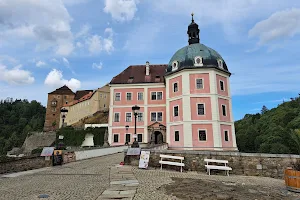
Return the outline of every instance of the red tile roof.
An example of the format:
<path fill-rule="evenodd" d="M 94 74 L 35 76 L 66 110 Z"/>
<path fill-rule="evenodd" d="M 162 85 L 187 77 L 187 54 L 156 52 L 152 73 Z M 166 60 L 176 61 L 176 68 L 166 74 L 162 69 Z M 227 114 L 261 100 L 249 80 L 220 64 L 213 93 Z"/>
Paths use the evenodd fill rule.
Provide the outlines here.
<path fill-rule="evenodd" d="M 72 94 L 71 95 L 75 93 L 65 85 L 61 87 L 52 92 L 48 93 L 49 94 L 57 94 L 68 95 Z"/>
<path fill-rule="evenodd" d="M 74 100 L 78 100 L 82 97 L 90 92 L 93 92 L 93 90 L 79 90 L 77 91 L 76 91 L 75 95 Z"/>
<path fill-rule="evenodd" d="M 66 107 L 74 105 L 80 102 L 82 102 L 91 98 L 95 92 L 89 92 L 89 93 L 85 95 L 79 99 L 78 100 L 74 100 L 72 103 L 68 104 L 64 104 L 63 107 Z"/>
<path fill-rule="evenodd" d="M 147 83 L 163 83 L 164 81 L 164 76 L 166 71 L 165 71 L 168 65 L 166 64 L 162 64 L 158 65 L 149 65 L 150 69 L 150 72 L 148 76 L 146 76 L 146 65 L 136 65 L 130 66 L 111 80 L 110 84 L 126 84 Z"/>

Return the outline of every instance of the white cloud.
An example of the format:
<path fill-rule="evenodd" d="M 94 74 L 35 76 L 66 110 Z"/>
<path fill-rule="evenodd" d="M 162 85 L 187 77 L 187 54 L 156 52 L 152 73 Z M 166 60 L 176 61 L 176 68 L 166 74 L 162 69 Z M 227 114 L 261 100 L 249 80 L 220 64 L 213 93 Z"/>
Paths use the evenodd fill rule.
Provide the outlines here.
<path fill-rule="evenodd" d="M 105 3 L 104 12 L 111 14 L 112 18 L 116 20 L 121 22 L 125 21 L 129 21 L 133 19 L 135 14 L 137 10 L 137 4 L 140 2 L 137 0 L 105 0 Z M 169 3 L 168 8 L 170 5 Z"/>
<path fill-rule="evenodd" d="M 59 63 L 59 62 L 56 58 L 52 58 L 50 61 L 52 62 Z"/>
<path fill-rule="evenodd" d="M 103 66 L 102 62 L 98 63 L 100 64 L 94 63 L 92 64 L 92 68 L 101 70 Z"/>
<path fill-rule="evenodd" d="M 72 19 L 69 14 L 62 1 L 60 0 L 43 1 L 25 0 L 21 1 L 17 0 L 2 0 L 0 8 L 0 36 L 9 46 L 32 42 L 35 42 L 37 50 L 45 50 L 51 48 L 58 54 L 65 56 L 70 54 L 73 50 L 73 36 L 70 25 Z"/>
<path fill-rule="evenodd" d="M 86 36 L 89 32 L 91 28 L 89 25 L 85 24 L 86 25 L 83 25 L 78 33 L 76 33 L 75 37 L 77 38 Z"/>
<path fill-rule="evenodd" d="M 81 42 L 77 42 L 76 45 L 79 49 L 80 48 L 83 46 Z"/>
<path fill-rule="evenodd" d="M 67 60 L 64 56 L 62 59 L 62 60 L 65 66 L 69 67 L 69 63 L 68 58 Z"/>
<path fill-rule="evenodd" d="M 97 34 L 89 37 L 85 40 L 85 42 L 88 47 L 89 52 L 93 54 L 97 54 L 104 50 L 105 51 L 108 53 L 110 53 L 114 50 L 113 41 L 113 30 L 110 28 L 106 28 L 104 32 L 107 36 L 106 38 L 103 38 Z"/>
<path fill-rule="evenodd" d="M 68 5 L 69 6 L 80 4 L 83 3 L 85 3 L 89 0 L 63 0 L 64 4 Z"/>
<path fill-rule="evenodd" d="M 36 61 L 36 65 L 37 67 L 41 67 L 45 65 L 46 65 L 46 63 L 42 61 L 38 61 L 37 63 Z"/>
<path fill-rule="evenodd" d="M 101 52 L 102 48 L 101 41 L 101 37 L 98 35 L 92 35 L 94 36 L 90 37 L 86 40 L 86 45 L 87 43 L 89 52 L 93 54 Z"/>
<path fill-rule="evenodd" d="M 60 87 L 64 85 L 66 85 L 71 89 L 74 91 L 78 90 L 81 86 L 81 82 L 79 80 L 72 78 L 69 80 L 64 79 L 63 76 L 62 71 L 56 70 L 58 69 L 53 69 L 47 76 L 44 82 L 44 84 L 51 87 L 52 88 L 56 88 Z"/>
<path fill-rule="evenodd" d="M 6 82 L 10 84 L 17 85 L 21 85 L 32 84 L 34 81 L 35 80 L 30 71 L 24 70 L 21 69 L 22 65 L 18 65 L 11 69 L 9 69 L 5 66 L 0 64 L 0 72 L 1 70 L 0 77 L 0 81 L 2 81 Z"/>
<path fill-rule="evenodd" d="M 249 37 L 258 37 L 259 39 L 258 45 L 263 45 L 270 42 L 274 41 L 278 39 L 282 39 L 292 37 L 300 33 L 300 9 L 292 8 L 294 9 L 290 9 L 276 12 L 273 14 L 267 19 L 261 21 L 255 24 L 255 25 L 249 32 Z"/>

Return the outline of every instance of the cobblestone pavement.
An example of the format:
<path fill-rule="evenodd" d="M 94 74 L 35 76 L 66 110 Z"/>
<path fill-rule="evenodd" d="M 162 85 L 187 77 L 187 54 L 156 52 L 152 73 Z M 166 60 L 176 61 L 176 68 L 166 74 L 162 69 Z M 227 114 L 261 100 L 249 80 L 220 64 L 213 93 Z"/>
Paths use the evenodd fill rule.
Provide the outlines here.
<path fill-rule="evenodd" d="M 37 200 L 39 194 L 45 194 L 49 195 L 49 200 L 94 200 L 98 198 L 109 185 L 109 175 L 110 167 L 120 163 L 123 159 L 123 153 L 122 153 L 85 160 L 68 164 L 61 166 L 57 166 L 37 173 L 11 178 L 0 178 L 0 200 Z"/>

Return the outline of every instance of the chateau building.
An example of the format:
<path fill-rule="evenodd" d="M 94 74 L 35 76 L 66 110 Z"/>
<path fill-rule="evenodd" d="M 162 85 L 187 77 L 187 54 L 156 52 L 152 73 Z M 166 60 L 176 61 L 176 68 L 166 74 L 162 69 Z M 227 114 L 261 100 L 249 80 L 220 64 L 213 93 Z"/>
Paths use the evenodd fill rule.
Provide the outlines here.
<path fill-rule="evenodd" d="M 80 90 L 75 93 L 65 85 L 63 87 L 59 88 L 52 92 L 48 93 L 48 98 L 46 112 L 45 122 L 44 127 L 44 131 L 56 130 L 64 125 L 71 125 L 86 117 L 91 115 L 99 111 L 108 110 L 109 102 L 110 102 L 109 97 L 109 87 L 110 86 L 106 85 L 96 90 Z M 66 112 L 61 112 L 62 109 Z"/>
<path fill-rule="evenodd" d="M 188 27 L 188 45 L 180 49 L 173 55 L 168 64 L 162 65 L 151 65 L 147 61 L 145 65 L 134 65 L 130 66 L 111 80 L 110 87 L 109 128 L 109 134 L 108 141 L 112 146 L 123 145 L 127 140 L 130 144 L 134 141 L 133 137 L 134 131 L 134 118 L 131 107 L 137 104 L 140 108 L 137 118 L 137 140 L 141 143 L 168 143 L 169 149 L 204 150 L 237 150 L 231 99 L 229 78 L 231 74 L 228 69 L 226 63 L 218 52 L 200 43 L 199 29 L 193 18 Z"/>

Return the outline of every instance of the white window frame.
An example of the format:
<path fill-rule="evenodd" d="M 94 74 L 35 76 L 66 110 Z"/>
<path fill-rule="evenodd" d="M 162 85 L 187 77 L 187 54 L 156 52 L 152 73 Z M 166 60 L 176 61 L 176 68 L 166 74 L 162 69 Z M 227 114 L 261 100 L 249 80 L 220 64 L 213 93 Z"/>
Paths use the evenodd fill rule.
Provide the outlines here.
<path fill-rule="evenodd" d="M 224 141 L 227 142 L 231 141 L 230 140 L 229 135 L 229 130 L 225 129 L 224 132 Z M 228 135 L 227 136 L 228 140 L 227 141 L 225 140 L 226 136 L 225 138 L 225 134 L 226 130 Z"/>
<path fill-rule="evenodd" d="M 142 92 L 138 92 L 137 97 L 138 102 L 139 101 L 143 101 L 144 99 L 144 93 Z M 139 94 L 143 95 L 142 96 L 142 99 L 139 99 Z"/>
<path fill-rule="evenodd" d="M 119 143 L 120 141 L 120 133 L 113 133 L 113 137 L 112 140 L 113 138 L 113 143 Z M 115 142 L 114 139 L 114 135 L 118 135 L 118 142 Z"/>
<path fill-rule="evenodd" d="M 197 103 L 197 114 L 198 116 L 202 116 L 206 115 L 205 104 L 206 103 Z M 203 104 L 204 106 L 204 114 L 202 115 L 199 114 L 198 110 L 198 106 L 199 104 Z"/>
<path fill-rule="evenodd" d="M 218 62 L 218 67 L 222 69 L 224 69 L 223 65 L 223 61 L 221 60 L 216 61 Z"/>
<path fill-rule="evenodd" d="M 161 121 L 163 121 L 163 112 L 162 111 L 158 111 L 157 113 L 156 111 L 156 121 L 163 122 Z M 159 121 L 158 118 L 158 113 L 161 113 L 161 120 Z"/>
<path fill-rule="evenodd" d="M 177 81 L 173 83 L 173 89 L 173 93 L 179 92 L 179 82 Z M 174 91 L 175 89 L 175 84 L 177 84 L 177 91 Z"/>
<path fill-rule="evenodd" d="M 221 80 L 219 81 L 220 85 L 220 90 L 223 91 L 225 91 L 225 84 L 223 80 Z M 221 81 L 223 84 L 223 90 L 222 90 L 221 85 Z"/>
<path fill-rule="evenodd" d="M 178 117 L 179 117 L 179 109 L 179 105 L 174 105 L 173 108 L 173 117 Z M 178 115 L 176 116 L 175 115 L 175 109 L 174 111 L 175 107 L 178 107 Z"/>
<path fill-rule="evenodd" d="M 163 100 L 163 96 L 163 91 L 153 91 L 151 93 L 151 99 L 152 101 L 159 100 Z M 156 98 L 159 96 L 157 95 L 159 92 L 161 92 L 162 95 L 161 96 L 162 98 L 160 99 Z M 152 93 L 155 93 L 155 99 L 152 99 Z"/>
<path fill-rule="evenodd" d="M 143 142 L 143 134 L 141 133 L 137 133 L 137 141 L 141 143 Z M 138 141 L 138 136 L 141 135 L 142 135 L 142 141 Z"/>
<path fill-rule="evenodd" d="M 114 118 L 114 122 L 120 122 L 121 120 L 120 119 L 121 117 L 120 112 L 114 112 Z M 116 118 L 115 117 L 116 115 L 115 114 L 119 114 L 119 121 L 115 121 Z"/>
<path fill-rule="evenodd" d="M 204 89 L 204 79 L 202 78 L 196 78 L 195 81 L 196 89 Z M 198 88 L 197 85 L 197 80 L 202 80 L 202 88 Z"/>
<path fill-rule="evenodd" d="M 130 135 L 128 143 L 132 142 L 131 141 L 131 135 L 133 134 L 129 133 L 125 133 L 124 141 L 125 139 L 124 143 L 128 142 L 126 140 L 126 135 Z"/>
<path fill-rule="evenodd" d="M 174 142 L 179 142 L 180 142 L 180 132 L 179 130 L 174 130 Z M 177 141 L 176 140 L 176 132 L 178 132 L 178 134 L 179 140 Z"/>
<path fill-rule="evenodd" d="M 130 112 L 125 112 L 125 122 L 132 122 L 132 113 Z M 130 114 L 130 121 L 127 121 L 127 114 Z"/>
<path fill-rule="evenodd" d="M 207 138 L 208 140 L 207 135 L 207 129 L 198 129 L 197 135 L 198 137 L 198 141 L 201 142 L 207 142 Z M 199 133 L 199 131 L 205 131 L 206 136 L 206 140 L 200 140 Z"/>
<path fill-rule="evenodd" d="M 143 122 L 144 120 L 144 113 L 143 112 L 139 112 L 137 116 L 137 122 Z M 141 114 L 142 115 L 141 120 L 139 120 L 139 114 Z"/>
<path fill-rule="evenodd" d="M 121 101 L 121 93 L 120 92 L 116 92 L 114 98 L 115 101 Z M 116 100 L 116 97 L 118 93 L 120 96 L 119 100 Z"/>
<path fill-rule="evenodd" d="M 133 97 L 133 93 L 131 92 L 126 92 L 126 99 L 127 101 L 132 101 Z M 130 100 L 128 100 L 128 95 L 127 97 L 128 94 L 132 94 L 129 96 L 131 97 Z"/>
<path fill-rule="evenodd" d="M 172 71 L 174 71 L 178 69 L 179 62 L 177 61 L 173 61 L 172 64 Z M 175 65 L 177 66 L 174 66 Z"/>
<path fill-rule="evenodd" d="M 194 59 L 194 66 L 203 66 L 203 58 L 200 56 L 196 56 Z M 198 63 L 196 61 L 199 57 L 201 61 L 202 62 Z"/>
<path fill-rule="evenodd" d="M 227 116 L 227 106 L 225 104 L 221 104 L 222 117 L 223 116 L 227 117 L 225 116 Z M 225 108 L 225 115 L 224 115 L 223 110 L 223 105 Z"/>
<path fill-rule="evenodd" d="M 152 122 L 158 121 L 157 120 L 157 112 L 150 112 L 150 121 Z M 155 120 L 153 121 L 152 118 L 152 113 L 155 113 Z"/>

